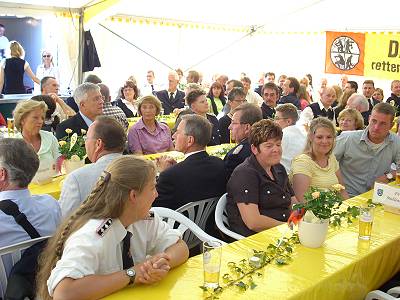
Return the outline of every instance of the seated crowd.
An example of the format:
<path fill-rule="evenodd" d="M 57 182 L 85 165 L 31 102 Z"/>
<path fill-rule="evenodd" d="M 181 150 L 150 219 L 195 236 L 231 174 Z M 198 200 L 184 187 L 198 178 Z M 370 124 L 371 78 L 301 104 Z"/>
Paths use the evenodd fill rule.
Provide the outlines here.
<path fill-rule="evenodd" d="M 251 90 L 251 79 L 245 76 L 239 80 L 230 80 L 224 75 L 218 75 L 207 93 L 200 85 L 200 74 L 194 70 L 189 72 L 185 92 L 180 90 L 180 78 L 176 72 L 168 73 L 168 89 L 158 91 L 153 72 L 149 70 L 146 87 L 139 89 L 133 76 L 125 82 L 116 101 L 111 101 L 109 88 L 96 76 L 75 88 L 74 97 L 65 102 L 58 97 L 58 83 L 54 77 L 44 77 L 41 82 L 42 95 L 20 102 L 14 110 L 15 126 L 19 130 L 15 138 L 0 138 L 0 202 L 13 201 L 41 236 L 52 235 L 40 256 L 37 278 L 37 296 L 41 299 L 71 299 L 70 290 L 74 290 L 73 299 L 100 298 L 131 284 L 151 284 L 162 280 L 170 270 L 186 261 L 189 250 L 178 231 L 169 227 L 157 214 L 149 214 L 150 207 L 162 206 L 175 210 L 190 202 L 219 197 L 227 193 L 226 209 L 231 230 L 245 236 L 282 224 L 288 220 L 293 204 L 305 201 L 304 194 L 310 187 L 325 189 L 339 183 L 347 188 L 341 192 L 344 199 L 361 194 L 373 188 L 374 182 L 389 182 L 395 172 L 390 166 L 400 161 L 400 137 L 391 131 L 400 105 L 400 80 L 392 81 L 392 95 L 383 103 L 383 92 L 375 89 L 373 81 L 365 80 L 362 94 L 357 94 L 357 82 L 345 81 L 342 88 L 323 85 L 316 94 L 312 91 L 311 75 L 300 80 L 283 74 L 276 85 L 274 72 L 266 73 L 255 90 Z M 60 156 L 59 142 L 74 133 L 85 134 L 85 149 L 89 163 L 65 176 L 59 201 L 47 195 L 33 196 L 28 189 L 29 183 L 41 183 L 46 174 L 56 175 L 56 163 Z M 30 236 L 8 215 L 0 212 L 0 247 L 28 240 Z M 222 159 L 208 154 L 205 147 L 232 142 L 236 143 Z M 173 151 L 183 152 L 184 158 L 180 163 L 165 154 L 158 157 L 155 164 L 141 155 Z M 221 239 L 226 238 L 216 228 L 213 214 L 207 222 L 206 232 Z M 175 125 L 165 124 L 160 115 L 176 116 Z M 12 262 L 5 260 L 6 272 L 10 272 Z M 5 287 L 0 286 L 0 295 L 5 292 Z"/>

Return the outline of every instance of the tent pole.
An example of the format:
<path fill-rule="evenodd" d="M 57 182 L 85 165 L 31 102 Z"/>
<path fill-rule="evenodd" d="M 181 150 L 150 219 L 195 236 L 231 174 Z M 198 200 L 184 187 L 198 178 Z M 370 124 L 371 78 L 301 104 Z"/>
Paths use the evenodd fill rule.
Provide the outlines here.
<path fill-rule="evenodd" d="M 84 10 L 82 9 L 80 9 L 79 26 L 79 40 L 78 59 L 78 84 L 81 84 L 83 81 L 83 71 L 82 73 L 83 66 L 82 68 L 83 62 L 83 58 L 84 38 L 84 28 L 83 24 L 84 16 Z"/>

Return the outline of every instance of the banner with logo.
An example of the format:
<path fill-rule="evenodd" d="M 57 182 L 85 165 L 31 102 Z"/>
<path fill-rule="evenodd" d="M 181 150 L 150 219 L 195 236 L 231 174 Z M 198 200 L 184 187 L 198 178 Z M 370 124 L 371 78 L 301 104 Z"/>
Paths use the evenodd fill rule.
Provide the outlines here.
<path fill-rule="evenodd" d="M 400 34 L 388 33 L 361 33 L 339 32 L 326 32 L 326 54 L 325 71 L 326 73 L 355 75 L 386 79 L 400 79 Z"/>
<path fill-rule="evenodd" d="M 365 38 L 365 34 L 361 33 L 339 32 L 326 32 L 326 54 L 325 73 L 356 75 L 362 76 L 364 73 L 364 58 Z"/>

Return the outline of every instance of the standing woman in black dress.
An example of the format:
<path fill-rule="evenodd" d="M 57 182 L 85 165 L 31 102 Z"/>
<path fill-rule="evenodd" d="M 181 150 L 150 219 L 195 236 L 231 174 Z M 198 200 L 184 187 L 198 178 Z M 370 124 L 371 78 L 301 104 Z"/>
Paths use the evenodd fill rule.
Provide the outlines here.
<path fill-rule="evenodd" d="M 25 94 L 26 90 L 23 81 L 25 71 L 31 79 L 36 83 L 40 84 L 40 80 L 35 76 L 30 67 L 28 62 L 23 59 L 25 52 L 21 45 L 16 41 L 11 41 L 10 46 L 11 58 L 6 59 L 1 63 L 0 72 L 0 91 L 3 89 L 4 94 Z"/>

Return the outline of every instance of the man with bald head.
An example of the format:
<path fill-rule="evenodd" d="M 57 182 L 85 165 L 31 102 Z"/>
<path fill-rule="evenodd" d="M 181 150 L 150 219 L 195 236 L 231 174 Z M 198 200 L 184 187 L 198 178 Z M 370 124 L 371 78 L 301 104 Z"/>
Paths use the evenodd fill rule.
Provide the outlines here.
<path fill-rule="evenodd" d="M 363 117 L 364 121 L 364 124 L 367 125 L 369 124 L 369 117 L 370 115 L 369 104 L 365 96 L 360 94 L 352 94 L 349 98 L 347 102 L 346 108 L 351 108 L 355 109 L 359 111 Z"/>
<path fill-rule="evenodd" d="M 110 91 L 108 87 L 104 84 L 102 83 L 97 84 L 100 88 L 100 92 L 102 95 L 104 103 L 103 104 L 103 115 L 111 117 L 117 120 L 125 130 L 125 132 L 128 128 L 129 124 L 126 118 L 125 114 L 121 108 L 117 106 L 112 106 L 111 101 Z"/>
<path fill-rule="evenodd" d="M 168 90 L 162 90 L 156 93 L 157 98 L 161 101 L 165 116 L 168 115 L 176 109 L 184 108 L 185 99 L 184 101 L 185 96 L 184 92 L 177 89 L 179 81 L 179 75 L 175 72 L 177 71 L 173 71 L 168 74 Z"/>

